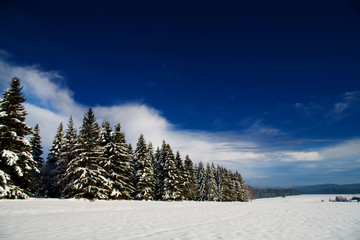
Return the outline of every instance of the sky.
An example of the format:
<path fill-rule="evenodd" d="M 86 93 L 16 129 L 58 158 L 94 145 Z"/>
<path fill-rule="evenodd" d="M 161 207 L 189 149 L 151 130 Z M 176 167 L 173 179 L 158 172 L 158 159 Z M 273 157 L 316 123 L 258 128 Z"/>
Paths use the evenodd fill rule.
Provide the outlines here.
<path fill-rule="evenodd" d="M 214 162 L 241 173 L 247 183 L 254 186 L 288 186 L 327 183 L 347 184 L 360 181 L 360 5 L 356 0 L 300 1 L 130 1 L 25 1 L 5 1 L 0 2 L 0 91 L 5 91 L 14 75 L 20 78 L 26 98 L 27 122 L 32 127 L 39 123 L 45 153 L 50 146 L 60 122 L 66 125 L 70 116 L 74 118 L 77 128 L 81 126 L 83 116 L 89 107 L 93 108 L 99 123 L 107 119 L 113 126 L 119 122 L 126 134 L 127 141 L 135 145 L 141 133 L 157 147 L 164 139 L 184 157 L 188 153 L 194 162 Z"/>

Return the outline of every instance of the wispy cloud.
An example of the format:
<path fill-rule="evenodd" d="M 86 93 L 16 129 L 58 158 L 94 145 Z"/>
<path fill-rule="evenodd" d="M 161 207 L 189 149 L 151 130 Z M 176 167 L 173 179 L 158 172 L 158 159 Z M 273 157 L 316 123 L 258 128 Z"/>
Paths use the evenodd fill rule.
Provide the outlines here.
<path fill-rule="evenodd" d="M 307 102 L 303 103 L 298 102 L 293 105 L 296 110 L 300 112 L 305 116 L 310 118 L 315 116 L 318 117 L 323 117 L 326 122 L 330 124 L 333 124 L 338 122 L 345 118 L 349 117 L 360 111 L 360 91 L 353 91 L 351 92 L 347 92 L 339 96 L 336 96 L 337 100 L 330 98 L 319 99 L 316 101 Z"/>
<path fill-rule="evenodd" d="M 298 111 L 304 114 L 305 116 L 310 117 L 320 113 L 323 111 L 323 108 L 320 103 L 313 102 L 307 103 L 299 103 L 299 102 L 294 104 L 294 108 Z"/>
<path fill-rule="evenodd" d="M 282 154 L 283 156 L 281 160 L 284 161 L 289 162 L 308 161 L 317 161 L 322 160 L 325 158 L 318 153 L 318 152 L 313 151 L 311 152 L 283 152 Z"/>
<path fill-rule="evenodd" d="M 345 169 L 345 173 L 358 167 L 360 139 L 357 139 L 336 144 L 331 141 L 327 147 L 307 149 L 289 148 L 283 151 L 276 145 L 276 141 L 270 141 L 284 135 L 282 131 L 274 127 L 266 125 L 260 120 L 250 123 L 246 131 L 240 134 L 221 132 L 192 131 L 179 128 L 168 121 L 160 111 L 142 103 L 128 103 L 109 106 L 92 106 L 100 123 L 104 120 L 110 121 L 113 125 L 120 122 L 129 142 L 136 144 L 137 139 L 141 133 L 156 146 L 160 146 L 163 139 L 170 143 L 174 150 L 179 150 L 183 155 L 189 154 L 196 163 L 200 161 L 220 163 L 235 170 L 239 170 L 250 183 L 258 185 L 268 183 L 282 182 L 274 176 L 290 177 L 297 174 L 321 174 L 325 176 L 336 169 Z M 24 86 L 24 91 L 29 100 L 25 105 L 28 115 L 27 122 L 33 127 L 37 122 L 40 126 L 44 149 L 48 149 L 51 143 L 60 122 L 66 124 L 70 115 L 74 118 L 76 126 L 80 126 L 84 113 L 89 106 L 76 102 L 73 97 L 74 93 L 65 86 L 61 74 L 55 71 L 44 71 L 38 66 L 19 66 L 8 62 L 0 56 L 0 86 L 5 89 L 13 76 L 19 76 Z M 349 93 L 345 95 L 343 103 L 349 106 L 358 100 L 358 93 Z M 263 141 L 257 141 L 263 137 L 270 139 L 265 145 Z M 289 169 L 288 173 L 282 169 Z M 297 139 L 291 139 L 294 143 Z M 346 107 L 342 112 L 347 111 Z M 341 165 L 346 162 L 346 166 Z"/>
<path fill-rule="evenodd" d="M 282 133 L 280 130 L 270 126 L 265 125 L 261 120 L 257 120 L 249 126 L 244 132 L 245 134 L 260 135 L 269 135 L 276 136 L 282 134 Z"/>
<path fill-rule="evenodd" d="M 351 115 L 360 110 L 360 92 L 356 91 L 354 92 L 348 92 L 344 94 L 341 101 L 334 103 L 333 107 L 332 108 L 327 114 L 327 115 L 330 119 L 333 122 L 337 122 Z"/>

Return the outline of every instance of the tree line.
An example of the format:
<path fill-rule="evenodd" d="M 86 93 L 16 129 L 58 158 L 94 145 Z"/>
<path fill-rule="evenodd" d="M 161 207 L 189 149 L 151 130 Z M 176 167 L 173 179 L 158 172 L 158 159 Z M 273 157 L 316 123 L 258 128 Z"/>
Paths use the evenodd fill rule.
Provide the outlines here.
<path fill-rule="evenodd" d="M 58 128 L 49 152 L 46 163 L 42 156 L 43 152 L 41 144 L 40 129 L 37 124 L 33 130 L 25 123 L 26 112 L 23 105 L 25 101 L 19 79 L 13 78 L 9 88 L 3 94 L 0 105 L 0 198 L 26 198 L 30 196 L 40 196 L 62 198 L 83 198 L 92 200 L 99 199 L 127 199 L 177 201 L 184 200 L 213 201 L 248 201 L 250 196 L 248 187 L 245 183 L 240 173 L 231 171 L 221 166 L 202 162 L 195 165 L 187 154 L 183 160 L 179 152 L 174 153 L 170 145 L 164 141 L 160 147 L 154 148 L 151 142 L 147 143 L 143 135 L 140 135 L 135 150 L 125 139 L 125 135 L 118 122 L 113 129 L 109 122 L 105 121 L 99 126 L 92 108 L 84 114 L 83 121 L 79 131 L 75 127 L 71 116 L 65 129 L 62 122 Z M 30 142 L 25 138 L 30 135 Z"/>

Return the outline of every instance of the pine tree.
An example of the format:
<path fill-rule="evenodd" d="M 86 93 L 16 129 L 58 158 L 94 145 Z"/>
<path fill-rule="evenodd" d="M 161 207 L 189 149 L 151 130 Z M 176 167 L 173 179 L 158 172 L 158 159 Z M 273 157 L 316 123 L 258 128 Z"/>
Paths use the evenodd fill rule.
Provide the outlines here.
<path fill-rule="evenodd" d="M 84 117 L 82 126 L 77 140 L 78 144 L 78 155 L 69 164 L 66 174 L 66 178 L 71 180 L 71 181 L 64 191 L 67 197 L 86 198 L 91 200 L 100 199 L 108 199 L 109 193 L 111 189 L 111 183 L 107 177 L 107 173 L 104 168 L 104 149 L 100 144 L 100 129 L 92 109 L 91 107 Z"/>
<path fill-rule="evenodd" d="M 61 148 L 63 144 L 63 140 L 64 134 L 63 125 L 64 124 L 60 123 L 55 136 L 52 144 L 50 148 L 45 168 L 44 186 L 45 190 L 45 196 L 52 197 L 60 197 L 60 190 L 58 184 L 57 184 L 59 176 L 57 174 L 56 170 L 58 163 L 58 161 L 60 161 L 61 152 Z"/>
<path fill-rule="evenodd" d="M 223 198 L 222 197 L 223 190 L 222 177 L 221 178 L 222 174 L 221 175 L 222 171 L 222 167 L 219 165 L 217 165 L 215 176 L 216 184 L 217 184 L 219 200 L 222 201 Z"/>
<path fill-rule="evenodd" d="M 31 174 L 31 178 L 33 183 L 32 191 L 36 196 L 40 196 L 44 194 L 44 190 L 43 186 L 44 178 L 45 162 L 42 156 L 43 153 L 41 144 L 42 140 L 41 139 L 39 125 L 37 124 L 34 129 L 33 133 L 33 137 L 31 137 L 30 141 L 32 148 L 32 154 L 34 161 L 35 159 L 37 169 L 39 169 L 40 173 L 34 172 Z"/>
<path fill-rule="evenodd" d="M 112 183 L 112 187 L 109 198 L 113 199 L 131 199 L 131 195 L 133 194 L 134 190 L 133 183 L 132 185 L 134 166 L 133 168 L 132 155 L 131 153 L 132 151 L 126 143 L 125 136 L 123 132 L 121 132 L 121 127 L 119 123 L 115 127 L 115 132 L 109 135 L 113 137 L 111 137 L 110 145 L 108 145 L 106 152 L 108 153 L 105 155 L 108 159 L 105 164 L 105 168 Z"/>
<path fill-rule="evenodd" d="M 176 168 L 176 166 L 175 157 L 169 144 L 166 144 L 163 151 L 163 157 L 162 155 L 164 166 L 164 177 L 162 195 L 162 199 L 166 201 L 177 200 L 181 200 L 181 196 L 178 179 L 179 179 L 178 172 Z"/>
<path fill-rule="evenodd" d="M 176 169 L 177 173 L 177 178 L 176 180 L 178 185 L 177 188 L 178 188 L 180 193 L 180 197 L 176 200 L 183 200 L 184 198 L 183 194 L 185 182 L 184 184 L 184 169 L 183 162 L 180 155 L 179 151 L 177 151 L 175 159 Z"/>
<path fill-rule="evenodd" d="M 161 200 L 163 185 L 164 176 L 163 171 L 163 165 L 161 157 L 161 151 L 159 147 L 158 146 L 155 152 L 153 160 L 154 174 L 156 180 L 155 193 L 155 199 L 157 200 Z M 163 141 L 163 145 L 165 144 Z"/>
<path fill-rule="evenodd" d="M 219 193 L 218 188 L 216 183 L 215 174 L 214 172 L 215 168 L 213 164 L 212 164 L 211 168 L 209 163 L 207 163 L 206 176 L 206 199 L 209 201 L 219 201 Z"/>
<path fill-rule="evenodd" d="M 226 168 L 221 168 L 220 173 L 222 185 L 222 196 L 221 201 L 233 201 L 234 199 L 234 188 L 230 173 Z"/>
<path fill-rule="evenodd" d="M 167 145 L 165 141 L 163 139 L 163 142 L 161 148 L 157 148 L 157 150 L 155 154 L 155 157 L 157 164 L 155 168 L 156 182 L 156 199 L 159 200 L 163 200 L 164 186 L 164 181 L 166 172 L 165 167 L 165 158 L 167 154 Z"/>
<path fill-rule="evenodd" d="M 188 155 L 185 157 L 184 166 L 184 172 L 183 177 L 184 175 L 184 188 L 183 195 L 185 200 L 196 200 L 198 195 L 197 183 L 196 174 L 193 162 L 192 161 Z"/>
<path fill-rule="evenodd" d="M 236 201 L 238 201 L 245 202 L 249 200 L 249 197 L 247 185 L 245 183 L 240 173 L 236 172 L 233 174 L 235 186 L 235 197 Z"/>
<path fill-rule="evenodd" d="M 153 200 L 155 197 L 155 188 L 156 182 L 153 169 L 152 162 L 151 154 L 147 147 L 145 140 L 143 135 L 141 134 L 138 140 L 137 147 L 135 151 L 134 159 L 135 173 L 135 198 L 142 200 Z"/>
<path fill-rule="evenodd" d="M 3 97 L 0 102 L 0 198 L 27 198 L 31 194 L 29 190 L 32 184 L 29 175 L 34 172 L 39 172 L 36 166 L 36 163 L 31 153 L 31 144 L 26 138 L 26 136 L 32 134 L 31 129 L 25 122 L 26 116 L 27 114 L 23 105 L 26 99 L 23 95 L 19 78 L 13 78 L 10 85 L 10 88 L 3 93 Z"/>
<path fill-rule="evenodd" d="M 206 171 L 202 162 L 200 162 L 197 169 L 197 178 L 199 191 L 198 194 L 198 200 L 203 201 L 207 200 L 206 199 Z"/>
<path fill-rule="evenodd" d="M 60 151 L 58 159 L 55 164 L 56 166 L 55 172 L 56 178 L 56 183 L 58 190 L 59 193 L 61 197 L 64 197 L 64 190 L 69 184 L 68 180 L 66 177 L 66 171 L 70 162 L 77 157 L 77 149 L 76 151 L 77 146 L 77 134 L 72 117 L 70 117 L 67 128 L 65 131 L 65 133 L 61 142 Z"/>

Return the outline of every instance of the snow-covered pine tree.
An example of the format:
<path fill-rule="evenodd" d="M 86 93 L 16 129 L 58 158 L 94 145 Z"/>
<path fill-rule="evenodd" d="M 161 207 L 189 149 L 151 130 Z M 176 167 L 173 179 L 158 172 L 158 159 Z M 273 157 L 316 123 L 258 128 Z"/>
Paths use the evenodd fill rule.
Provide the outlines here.
<path fill-rule="evenodd" d="M 100 144 L 104 149 L 104 156 L 107 162 L 109 159 L 109 157 L 112 151 L 113 145 L 112 141 L 113 135 L 113 131 L 109 122 L 108 121 L 104 121 L 102 124 L 102 127 L 100 131 Z"/>
<path fill-rule="evenodd" d="M 159 147 L 158 146 L 155 152 L 153 160 L 154 174 L 156 180 L 155 193 L 155 199 L 157 200 L 161 200 L 162 191 L 163 185 L 163 166 L 160 161 L 161 161 L 161 151 Z"/>
<path fill-rule="evenodd" d="M 249 201 L 249 196 L 247 186 L 244 181 L 240 173 L 236 171 L 233 175 L 235 184 L 235 189 L 236 201 L 246 202 Z"/>
<path fill-rule="evenodd" d="M 55 169 L 56 177 L 56 181 L 57 187 L 61 197 L 64 197 L 64 190 L 68 185 L 70 183 L 65 174 L 69 164 L 72 160 L 76 158 L 77 154 L 76 150 L 77 148 L 77 134 L 72 117 L 70 117 L 65 133 L 61 142 L 60 151 L 58 159 L 55 164 L 56 164 L 56 171 Z"/>
<path fill-rule="evenodd" d="M 226 168 L 221 168 L 220 172 L 221 176 L 222 188 L 222 197 L 221 201 L 233 201 L 234 199 L 234 188 L 230 173 Z"/>
<path fill-rule="evenodd" d="M 112 134 L 110 150 L 107 155 L 108 159 L 106 162 L 105 169 L 108 173 L 109 178 L 112 183 L 112 188 L 110 194 L 110 199 L 130 199 L 134 191 L 133 182 L 133 171 L 134 171 L 132 155 L 132 151 L 126 143 L 125 136 L 121 129 L 120 123 L 115 126 L 115 132 Z"/>
<path fill-rule="evenodd" d="M 222 200 L 223 187 L 221 174 L 222 172 L 222 167 L 219 165 L 217 165 L 216 169 L 215 178 L 218 189 L 218 193 L 219 199 L 221 202 Z"/>
<path fill-rule="evenodd" d="M 67 197 L 84 198 L 92 200 L 99 199 L 108 199 L 109 193 L 111 189 L 111 183 L 107 177 L 107 173 L 104 168 L 104 149 L 100 144 L 100 129 L 95 117 L 93 110 L 90 108 L 87 113 L 85 113 L 82 126 L 77 140 L 78 144 L 78 153 L 75 159 L 70 162 L 66 174 L 66 178 L 72 180 L 66 188 L 64 192 Z"/>
<path fill-rule="evenodd" d="M 154 164 L 154 148 L 152 142 L 149 142 L 148 147 L 148 151 L 150 155 L 152 163 L 153 169 L 155 165 Z"/>
<path fill-rule="evenodd" d="M 56 171 L 57 163 L 60 159 L 61 151 L 61 147 L 63 143 L 64 132 L 63 125 L 64 124 L 60 123 L 55 136 L 52 144 L 50 148 L 45 167 L 44 185 L 45 191 L 45 196 L 52 197 L 60 197 L 60 193 L 57 182 L 58 178 Z"/>
<path fill-rule="evenodd" d="M 144 136 L 141 134 L 138 140 L 137 147 L 135 151 L 134 157 L 135 175 L 134 173 L 135 179 L 134 178 L 135 192 L 135 199 L 144 200 L 153 200 L 155 197 L 155 189 L 156 181 L 154 175 L 151 154 L 147 147 Z"/>
<path fill-rule="evenodd" d="M 207 163 L 206 174 L 206 199 L 209 201 L 219 201 L 219 194 L 218 187 L 216 183 L 215 175 L 214 170 L 215 172 L 215 168 L 213 164 L 213 162 L 211 168 L 209 163 Z"/>
<path fill-rule="evenodd" d="M 184 179 L 184 188 L 183 195 L 185 200 L 196 200 L 198 195 L 196 174 L 193 162 L 192 161 L 188 155 L 185 157 L 184 166 L 184 175 L 183 173 Z"/>
<path fill-rule="evenodd" d="M 162 199 L 164 187 L 165 171 L 164 166 L 165 158 L 167 153 L 166 148 L 167 150 L 167 145 L 165 141 L 163 140 L 162 146 L 161 149 L 158 147 L 155 153 L 154 160 L 156 184 L 156 200 L 164 200 Z"/>
<path fill-rule="evenodd" d="M 197 173 L 198 189 L 199 189 L 198 196 L 198 200 L 201 201 L 205 201 L 206 199 L 206 171 L 202 162 L 200 162 L 197 169 Z"/>
<path fill-rule="evenodd" d="M 31 179 L 33 183 L 32 189 L 32 193 L 37 196 L 41 196 L 44 195 L 44 189 L 45 191 L 43 184 L 44 180 L 45 162 L 42 156 L 43 153 L 41 144 L 42 140 L 41 139 L 39 125 L 37 124 L 34 129 L 33 134 L 33 135 L 30 140 L 32 151 L 31 151 L 34 161 L 35 159 L 37 169 L 41 172 L 33 172 L 31 175 Z"/>
<path fill-rule="evenodd" d="M 179 183 L 178 181 L 179 177 L 177 176 L 178 172 L 176 168 L 176 166 L 175 157 L 169 144 L 166 144 L 166 145 L 163 151 L 164 171 L 164 178 L 163 187 L 162 200 L 168 201 L 175 200 L 181 200 L 181 196 L 180 192 Z"/>
<path fill-rule="evenodd" d="M 231 201 L 237 201 L 236 186 L 236 181 L 234 173 L 229 170 L 229 173 L 231 181 Z"/>
<path fill-rule="evenodd" d="M 32 184 L 29 175 L 34 172 L 39 172 L 36 166 L 36 164 L 31 153 L 31 144 L 26 138 L 26 136 L 32 134 L 31 129 L 25 122 L 26 116 L 27 114 L 23 105 L 26 99 L 23 95 L 19 78 L 13 78 L 10 85 L 10 88 L 3 93 L 3 97 L 0 101 L 0 198 L 27 198 L 31 194 L 29 191 Z"/>
<path fill-rule="evenodd" d="M 177 180 L 176 180 L 178 184 L 178 188 L 180 193 L 180 198 L 176 200 L 183 200 L 184 198 L 183 194 L 184 188 L 184 169 L 183 162 L 180 155 L 179 151 L 177 151 L 175 159 L 177 173 Z"/>

